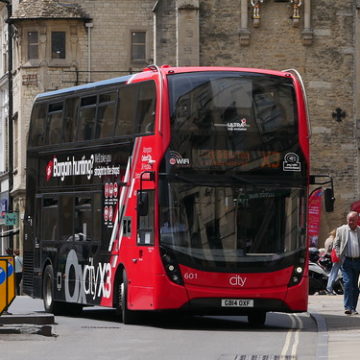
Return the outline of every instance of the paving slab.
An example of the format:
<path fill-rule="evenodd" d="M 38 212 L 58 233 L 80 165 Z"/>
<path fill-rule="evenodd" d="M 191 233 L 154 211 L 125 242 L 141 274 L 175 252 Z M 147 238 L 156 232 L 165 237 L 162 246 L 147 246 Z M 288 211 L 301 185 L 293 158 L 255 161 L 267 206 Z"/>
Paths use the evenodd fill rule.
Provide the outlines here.
<path fill-rule="evenodd" d="M 326 328 L 322 330 L 327 337 L 328 345 L 328 353 L 327 355 L 329 360 L 358 360 L 360 357 L 360 315 L 348 315 L 344 314 L 343 296 L 341 295 L 332 296 L 324 295 L 314 295 L 309 297 L 309 312 L 312 314 L 316 314 L 324 319 Z"/>
<path fill-rule="evenodd" d="M 0 334 L 37 334 L 47 336 L 52 336 L 52 326 L 55 322 L 55 315 L 44 312 L 42 308 L 42 302 L 37 299 L 33 299 L 26 296 L 17 296 L 10 306 L 7 313 L 3 313 L 0 317 Z"/>

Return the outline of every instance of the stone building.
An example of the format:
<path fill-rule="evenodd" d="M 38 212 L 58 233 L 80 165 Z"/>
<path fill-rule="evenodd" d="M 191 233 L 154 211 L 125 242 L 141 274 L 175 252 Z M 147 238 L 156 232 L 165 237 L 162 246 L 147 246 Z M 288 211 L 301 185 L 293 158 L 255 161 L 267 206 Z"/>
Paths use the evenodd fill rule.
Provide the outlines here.
<path fill-rule="evenodd" d="M 311 147 L 311 173 L 333 176 L 336 200 L 334 212 L 322 215 L 320 239 L 324 239 L 330 229 L 344 222 L 344 216 L 353 202 L 360 199 L 359 154 L 360 110 L 359 82 L 360 72 L 359 0 L 150 0 L 13 0 L 11 23 L 14 29 L 12 39 L 14 48 L 13 89 L 14 108 L 12 117 L 14 150 L 12 198 L 14 210 L 23 213 L 26 168 L 25 159 L 26 138 L 32 101 L 37 93 L 115 76 L 127 72 L 137 71 L 148 64 L 236 66 L 281 69 L 296 68 L 302 75 L 307 91 L 312 128 Z M 6 123 L 6 70 L 0 68 L 0 139 L 5 139 Z M 0 22 L 1 40 L 6 42 L 5 4 L 0 1 Z M 3 155 L 0 165 L 0 181 L 6 174 L 6 159 Z M 7 150 L 2 143 L 0 153 Z M 20 244 L 21 233 L 15 241 Z M 0 50 L 6 53 L 6 44 Z"/>
<path fill-rule="evenodd" d="M 2 185 L 0 192 L 3 199 L 12 198 L 12 210 L 19 214 L 19 232 L 13 239 L 5 238 L 1 243 L 0 251 L 8 246 L 21 247 L 22 229 L 22 219 L 24 212 L 25 199 L 26 147 L 31 107 L 36 94 L 43 92 L 108 78 L 143 69 L 148 64 L 153 62 L 152 56 L 153 6 L 155 1 L 129 0 L 120 1 L 114 0 L 103 1 L 87 0 L 78 1 L 38 0 L 12 0 L 12 14 L 10 20 L 13 31 L 12 41 L 13 55 L 12 79 L 13 87 L 12 96 L 13 100 L 12 123 L 13 135 L 12 139 L 13 151 L 12 167 L 9 167 L 8 155 L 3 153 L 8 149 L 7 88 L 8 73 L 6 68 L 0 70 L 0 133 L 1 145 L 0 178 Z M 8 49 L 7 34 L 7 14 L 5 5 L 0 0 L 0 11 L 2 16 L 0 23 L 1 38 L 4 46 L 0 49 L 6 59 Z M 8 230 L 4 224 L 0 225 L 0 232 Z M 8 173 L 8 169 L 12 169 L 10 177 Z M 9 186 L 10 178 L 13 185 Z M 3 85 L 1 81 L 3 75 Z"/>
<path fill-rule="evenodd" d="M 178 65 L 211 65 L 267 68 L 279 70 L 293 68 L 297 69 L 302 75 L 307 92 L 312 130 L 311 145 L 311 174 L 329 175 L 333 178 L 336 198 L 334 213 L 321 213 L 320 246 L 330 230 L 344 222 L 344 218 L 352 203 L 360 199 L 359 164 L 360 95 L 358 86 L 360 70 L 359 53 L 360 49 L 359 22 L 360 1 L 350 0 L 221 0 L 164 0 L 158 2 L 155 10 L 156 18 L 155 37 L 156 41 L 155 61 L 159 63 L 168 62 Z"/>

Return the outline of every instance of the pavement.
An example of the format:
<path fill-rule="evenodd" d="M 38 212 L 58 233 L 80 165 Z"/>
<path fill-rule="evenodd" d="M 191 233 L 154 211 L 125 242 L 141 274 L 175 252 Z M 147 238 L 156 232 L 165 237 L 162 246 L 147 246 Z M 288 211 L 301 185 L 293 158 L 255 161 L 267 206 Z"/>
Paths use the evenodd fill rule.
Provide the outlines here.
<path fill-rule="evenodd" d="M 337 295 L 333 296 L 325 295 L 313 295 L 309 297 L 308 312 L 317 324 L 318 330 L 318 342 L 316 360 L 358 360 L 360 357 L 360 315 L 345 315 L 343 305 L 343 295 Z M 23 333 L 37 334 L 45 336 L 53 336 L 52 327 L 55 321 L 54 315 L 43 312 L 42 300 L 38 299 L 32 299 L 26 296 L 17 296 L 8 309 L 13 315 L 0 315 L 0 334 Z M 360 302 L 358 311 L 360 311 Z"/>
<path fill-rule="evenodd" d="M 5 311 L 0 317 L 0 336 L 3 334 L 36 334 L 46 336 L 53 336 L 52 326 L 55 322 L 55 318 L 53 314 L 45 313 L 42 309 L 42 300 L 36 299 L 32 299 L 27 296 L 17 296 L 9 307 L 8 310 L 8 315 Z"/>
<path fill-rule="evenodd" d="M 344 360 L 358 360 L 360 357 L 360 315 L 344 315 L 343 296 L 341 295 L 332 296 L 326 295 L 311 295 L 309 299 L 308 311 L 317 323 L 318 327 L 318 345 L 317 360 L 335 360 L 339 359 Z M 360 309 L 360 304 L 358 310 Z"/>

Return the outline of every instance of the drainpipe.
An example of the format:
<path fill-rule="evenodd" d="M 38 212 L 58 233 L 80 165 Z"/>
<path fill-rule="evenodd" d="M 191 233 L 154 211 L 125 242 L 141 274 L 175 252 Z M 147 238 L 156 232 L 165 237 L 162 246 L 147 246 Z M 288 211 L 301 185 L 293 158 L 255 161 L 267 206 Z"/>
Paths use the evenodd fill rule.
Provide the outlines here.
<path fill-rule="evenodd" d="M 88 39 L 88 81 L 90 84 L 91 80 L 91 28 L 93 27 L 93 23 L 89 22 L 88 21 L 85 25 L 87 29 Z"/>

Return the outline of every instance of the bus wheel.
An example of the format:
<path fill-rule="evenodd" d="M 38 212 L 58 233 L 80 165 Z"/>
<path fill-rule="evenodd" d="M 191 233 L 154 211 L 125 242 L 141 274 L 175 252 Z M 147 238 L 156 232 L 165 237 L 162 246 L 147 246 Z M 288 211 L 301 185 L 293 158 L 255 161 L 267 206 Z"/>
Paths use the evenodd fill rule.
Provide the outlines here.
<path fill-rule="evenodd" d="M 131 324 L 136 323 L 137 318 L 137 314 L 133 311 L 128 309 L 127 304 L 128 283 L 127 276 L 125 271 L 123 271 L 123 282 L 122 282 L 119 290 L 120 296 L 119 302 L 121 307 L 121 312 L 123 324 Z"/>
<path fill-rule="evenodd" d="M 53 268 L 51 265 L 47 265 L 44 272 L 42 284 L 42 288 L 43 302 L 45 311 L 50 313 L 59 314 L 61 311 L 60 306 L 61 308 L 61 303 L 55 302 L 54 299 L 54 275 Z"/>
<path fill-rule="evenodd" d="M 265 324 L 266 318 L 266 312 L 264 311 L 260 311 L 256 312 L 248 314 L 248 321 L 251 326 L 262 326 Z"/>

